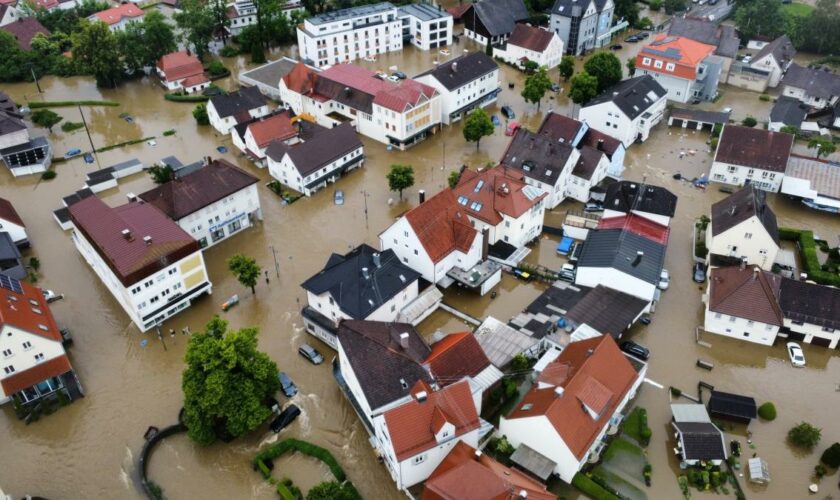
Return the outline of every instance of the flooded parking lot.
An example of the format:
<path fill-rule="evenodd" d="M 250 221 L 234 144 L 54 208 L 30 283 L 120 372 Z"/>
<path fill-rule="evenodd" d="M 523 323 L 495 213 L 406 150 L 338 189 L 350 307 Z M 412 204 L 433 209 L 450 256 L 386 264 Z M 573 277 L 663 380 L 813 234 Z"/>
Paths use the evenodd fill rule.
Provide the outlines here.
<path fill-rule="evenodd" d="M 263 179 L 259 189 L 265 221 L 204 253 L 214 292 L 165 324 L 162 330 L 200 329 L 228 296 L 240 293 L 241 303 L 224 315 L 234 328 L 255 325 L 261 328 L 260 345 L 301 388 L 294 401 L 303 411 L 302 417 L 279 437 L 300 437 L 332 450 L 364 497 L 373 499 L 400 498 L 387 472 L 375 459 L 366 433 L 334 382 L 327 365 L 311 366 L 294 352 L 301 341 L 311 342 L 331 358 L 333 351 L 304 334 L 298 312 L 306 296 L 298 285 L 323 266 L 331 252 L 343 252 L 363 242 L 378 247 L 378 236 L 395 217 L 417 204 L 419 188 L 431 194 L 445 186 L 448 173 L 462 164 L 478 167 L 498 160 L 508 143 L 501 127 L 477 147 L 464 141 L 458 123 L 406 152 L 388 152 L 382 144 L 364 138 L 366 165 L 313 197 L 286 206 L 263 185 L 269 176 L 233 152 L 222 155 Z M 86 264 L 51 215 L 64 197 L 82 186 L 86 173 L 96 168 L 78 159 L 57 165 L 58 178 L 42 183 L 37 177 L 13 179 L 5 169 L 0 173 L 0 193 L 15 204 L 28 226 L 33 248 L 27 255 L 42 260 L 41 285 L 67 295 L 52 308 L 59 323 L 72 329 L 76 341 L 70 355 L 88 396 L 30 426 L 18 421 L 7 405 L 0 420 L 0 442 L 7 457 L 0 472 L 0 484 L 11 495 L 35 494 L 53 498 L 140 498 L 134 466 L 147 426 L 173 424 L 181 404 L 180 380 L 186 337 L 165 338 L 165 347 L 152 333 L 140 334 Z M 769 498 L 802 498 L 818 456 L 794 454 L 783 441 L 788 428 L 802 419 L 823 428 L 823 444 L 840 440 L 834 409 L 840 407 L 840 357 L 826 349 L 805 347 L 809 368 L 791 369 L 782 347 L 766 348 L 706 335 L 711 349 L 695 344 L 694 329 L 701 321 L 700 288 L 690 279 L 691 222 L 724 195 L 713 188 L 704 192 L 672 177 L 675 172 L 691 178 L 708 172 L 711 161 L 705 134 L 672 129 L 660 124 L 646 144 L 629 148 L 625 178 L 663 185 L 680 196 L 666 261 L 673 280 L 649 326 L 634 329 L 632 338 L 652 348 L 649 379 L 692 392 L 700 379 L 718 388 L 776 402 L 780 417 L 773 423 L 754 422 L 751 427 L 758 454 L 769 461 L 773 481 L 764 493 Z M 111 99 L 122 104 L 114 108 L 83 108 L 96 147 L 156 135 L 157 147 L 139 144 L 98 154 L 102 167 L 136 156 L 147 165 L 172 154 L 189 163 L 232 144 L 208 127 L 198 128 L 191 115 L 193 105 L 164 101 L 162 88 L 149 78 L 130 82 L 112 90 L 99 90 L 86 78 L 44 79 L 42 97 L 31 83 L 4 87 L 17 100 Z M 230 444 L 199 448 L 182 436 L 165 441 L 152 460 L 149 473 L 170 498 L 276 498 L 276 494 L 249 465 L 258 448 L 279 438 L 265 429 Z M 668 391 L 645 384 L 638 401 L 647 408 L 654 436 L 648 452 L 654 475 L 650 498 L 680 498 L 669 426 Z M 446 301 L 478 318 L 492 315 L 506 322 L 539 294 L 542 285 L 521 283 L 505 275 L 495 299 L 456 289 L 446 291 Z M 544 100 L 540 111 L 521 99 L 522 76 L 511 68 L 502 67 L 502 95 L 489 111 L 497 114 L 502 103 L 512 105 L 521 123 L 535 130 L 548 108 L 570 114 L 573 105 L 561 94 Z M 833 243 L 840 233 L 840 220 L 775 196 L 769 200 L 782 225 L 806 226 Z M 254 257 L 270 274 L 270 284 L 259 283 L 254 297 L 227 272 L 225 257 L 240 252 Z M 377 70 L 395 65 L 411 75 L 426 69 L 441 55 L 408 49 L 365 65 Z M 325 473 L 317 464 L 294 459 L 278 461 L 278 477 L 291 476 L 304 487 L 319 482 Z M 384 175 L 391 164 L 412 164 L 415 169 L 415 185 L 400 198 L 388 190 Z M 101 196 L 111 205 L 124 203 L 129 192 L 138 193 L 154 186 L 146 174 L 137 174 Z M 424 335 L 467 329 L 467 325 L 440 310 L 419 327 Z M 527 261 L 557 268 L 556 240 L 545 238 L 533 250 Z M 57 157 L 73 147 L 90 149 L 84 131 L 52 136 Z M 66 120 L 79 121 L 78 109 L 56 109 Z M 754 94 L 744 93 L 745 106 L 767 106 Z M 699 357 L 716 364 L 710 373 L 693 366 Z M 345 190 L 345 205 L 333 204 L 333 187 Z M 557 219 L 575 204 L 565 202 L 547 217 Z M 275 277 L 271 245 L 276 249 L 280 278 Z M 836 475 L 822 481 L 829 492 L 837 481 Z M 739 90 L 723 94 L 739 104 Z M 119 116 L 124 112 L 135 118 L 131 124 Z M 482 49 L 465 42 L 455 48 Z M 161 136 L 168 128 L 177 131 L 173 137 Z"/>

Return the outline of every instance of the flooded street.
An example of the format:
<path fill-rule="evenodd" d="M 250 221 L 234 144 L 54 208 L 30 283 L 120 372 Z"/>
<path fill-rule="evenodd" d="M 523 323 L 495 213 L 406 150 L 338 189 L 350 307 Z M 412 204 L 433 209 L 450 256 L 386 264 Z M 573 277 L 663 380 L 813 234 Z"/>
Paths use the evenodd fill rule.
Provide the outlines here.
<path fill-rule="evenodd" d="M 125 83 L 116 89 L 100 90 L 87 78 L 43 79 L 40 97 L 32 83 L 3 87 L 20 104 L 28 100 L 107 99 L 120 102 L 120 107 L 83 107 L 95 147 L 156 135 L 157 147 L 139 144 L 98 154 L 102 168 L 136 156 L 147 166 L 171 154 L 188 163 L 208 155 L 218 157 L 216 146 L 225 145 L 232 151 L 222 156 L 259 176 L 264 222 L 204 252 L 214 292 L 163 325 L 163 329 L 199 331 L 213 314 L 222 314 L 234 328 L 260 326 L 260 345 L 297 384 L 301 392 L 292 399 L 304 412 L 290 428 L 275 436 L 265 428 L 230 444 L 199 448 L 182 435 L 165 440 L 151 459 L 149 474 L 169 498 L 276 498 L 276 493 L 250 465 L 258 449 L 281 438 L 299 437 L 331 450 L 366 499 L 401 498 L 385 468 L 376 461 L 363 427 L 335 384 L 328 364 L 313 367 L 295 352 L 301 341 L 311 342 L 330 360 L 335 352 L 304 333 L 299 312 L 306 295 L 298 285 L 322 267 L 330 255 L 366 243 L 378 247 L 378 235 L 400 214 L 417 205 L 419 189 L 431 195 L 445 186 L 448 173 L 464 164 L 477 167 L 497 162 L 508 143 L 501 127 L 477 147 L 464 141 L 459 122 L 406 152 L 387 152 L 384 145 L 364 137 L 366 165 L 313 197 L 286 206 L 264 186 L 270 177 L 234 152 L 229 137 L 219 137 L 211 127 L 197 127 L 191 114 L 194 104 L 165 102 L 161 86 L 148 78 Z M 82 187 L 86 173 L 98 168 L 77 159 L 56 165 L 57 179 L 43 182 L 36 176 L 14 180 L 5 168 L 0 171 L 0 196 L 10 199 L 26 222 L 33 248 L 25 256 L 37 256 L 42 262 L 40 285 L 67 295 L 51 307 L 59 324 L 70 328 L 76 341 L 69 354 L 88 396 L 27 427 L 7 404 L 0 417 L 0 442 L 7 458 L 0 468 L 0 485 L 13 496 L 29 494 L 53 498 L 141 498 L 135 465 L 147 427 L 174 424 L 183 399 L 180 384 L 186 337 L 165 338 L 165 347 L 152 332 L 141 334 L 85 263 L 51 215 L 63 197 Z M 711 161 L 705 135 L 668 128 L 662 123 L 644 145 L 629 148 L 625 178 L 663 185 L 680 196 L 666 261 L 673 279 L 649 326 L 636 329 L 632 338 L 652 348 L 649 379 L 693 393 L 699 379 L 722 389 L 776 402 L 780 417 L 772 423 L 752 423 L 757 454 L 768 460 L 773 481 L 764 494 L 768 498 L 802 498 L 819 455 L 796 456 L 783 441 L 788 428 L 803 419 L 823 428 L 822 447 L 840 439 L 834 410 L 840 407 L 840 356 L 822 348 L 804 347 L 809 364 L 805 369 L 792 369 L 782 347 L 766 348 L 706 334 L 711 349 L 696 345 L 693 328 L 701 322 L 700 288 L 690 279 L 691 222 L 724 196 L 713 187 L 705 193 L 671 177 L 678 172 L 689 178 L 708 172 Z M 653 472 L 652 499 L 680 499 L 669 427 L 668 391 L 646 384 L 637 402 L 647 409 L 654 436 L 649 451 Z M 453 288 L 445 293 L 447 302 L 478 318 L 492 315 L 506 322 L 541 293 L 541 284 L 525 284 L 505 275 L 494 300 Z M 545 98 L 540 109 L 521 100 L 522 74 L 502 66 L 502 95 L 488 111 L 497 115 L 502 104 L 512 105 L 520 122 L 535 131 L 548 108 L 570 115 L 573 106 L 562 94 Z M 840 219 L 773 196 L 770 201 L 781 225 L 806 226 L 833 243 L 840 232 Z M 304 491 L 330 475 L 318 462 L 297 455 L 276 461 L 275 478 L 291 477 Z M 260 281 L 254 297 L 231 276 L 224 260 L 235 252 L 252 256 L 269 272 L 270 284 Z M 393 65 L 413 76 L 444 56 L 408 49 L 365 65 L 375 70 Z M 99 194 L 110 205 L 125 204 L 128 192 L 141 193 L 154 185 L 145 173 L 122 179 L 118 188 Z M 400 196 L 387 190 L 385 173 L 393 163 L 414 165 L 416 185 Z M 439 329 L 448 334 L 469 326 L 440 310 L 419 326 L 429 339 Z M 73 148 L 90 149 L 84 130 L 65 135 L 58 130 L 51 136 L 56 157 Z M 556 268 L 555 240 L 543 238 L 527 260 Z M 227 313 L 221 313 L 220 303 L 237 292 L 243 301 Z M 81 121 L 76 108 L 56 108 L 65 120 Z M 332 196 L 335 187 L 345 190 L 345 205 L 334 206 Z M 699 357 L 715 363 L 711 373 L 693 367 Z M 554 220 L 576 205 L 565 203 L 548 216 Z M 836 491 L 837 474 L 823 481 L 824 491 Z M 270 244 L 276 248 L 280 277 L 276 278 Z M 453 49 L 453 57 L 463 48 L 483 49 L 463 41 Z M 244 66 L 240 60 L 224 60 L 231 69 Z M 742 100 L 765 106 L 754 93 Z M 680 149 L 698 151 L 679 160 Z M 119 117 L 123 112 L 135 118 L 132 124 Z M 168 128 L 176 130 L 175 136 L 163 137 Z M 236 87 L 224 79 L 221 86 Z"/>

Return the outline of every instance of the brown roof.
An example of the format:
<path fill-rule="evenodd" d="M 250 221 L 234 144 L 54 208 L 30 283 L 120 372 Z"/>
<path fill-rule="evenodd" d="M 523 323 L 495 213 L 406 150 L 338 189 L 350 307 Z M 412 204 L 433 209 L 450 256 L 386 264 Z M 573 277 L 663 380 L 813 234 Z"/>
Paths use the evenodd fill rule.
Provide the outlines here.
<path fill-rule="evenodd" d="M 579 145 L 585 145 L 603 151 L 610 159 L 622 144 L 621 141 L 591 127 L 589 128 L 581 140 Z"/>
<path fill-rule="evenodd" d="M 164 55 L 160 59 L 157 64 L 158 69 L 164 72 L 166 81 L 176 81 L 195 76 L 203 76 L 204 70 L 202 64 L 196 56 L 190 54 L 185 51 L 180 51 Z"/>
<path fill-rule="evenodd" d="M 725 126 L 720 137 L 714 161 L 783 173 L 786 168 L 793 144 L 794 136 L 783 132 L 776 132 L 730 124 Z"/>
<path fill-rule="evenodd" d="M 451 14 L 455 22 L 459 21 L 463 15 L 469 8 L 473 3 L 464 3 L 447 9 L 447 12 Z"/>
<path fill-rule="evenodd" d="M 21 286 L 22 293 L 3 288 L 3 292 L 0 296 L 0 326 L 9 325 L 32 334 L 60 343 L 62 339 L 59 329 L 40 289 L 25 282 L 17 282 Z"/>
<path fill-rule="evenodd" d="M 507 418 L 512 419 L 545 416 L 568 447 L 578 459 L 582 459 L 602 429 L 609 424 L 609 420 L 639 376 L 633 366 L 621 352 L 612 337 L 605 335 L 569 344 L 552 364 L 564 364 L 568 366 L 569 374 L 564 384 L 553 387 L 531 389 L 516 408 Z M 556 387 L 564 387 L 563 395 L 556 394 Z M 593 418 L 584 406 L 590 408 L 598 417 Z"/>
<path fill-rule="evenodd" d="M 460 208 L 451 189 L 445 189 L 405 214 L 407 220 L 413 229 L 431 260 L 435 263 L 439 262 L 453 251 L 458 250 L 467 253 L 478 234 Z"/>
<path fill-rule="evenodd" d="M 314 79 L 315 71 L 308 67 L 302 62 L 298 62 L 289 73 L 282 77 L 288 89 L 296 93 L 305 94 L 309 93 L 314 87 Z"/>
<path fill-rule="evenodd" d="M 779 304 L 779 295 L 781 284 L 781 277 L 772 273 L 761 270 L 758 266 L 750 265 L 743 268 L 736 266 L 717 268 L 711 270 L 709 284 L 709 308 L 712 312 L 719 313 L 778 326 L 782 326 L 783 322 L 782 310 Z"/>
<path fill-rule="evenodd" d="M 283 112 L 271 116 L 256 122 L 249 124 L 248 127 L 258 146 L 262 148 L 267 146 L 274 140 L 279 140 L 281 141 L 289 139 L 295 136 L 296 132 L 290 120 L 290 116 L 289 112 Z"/>
<path fill-rule="evenodd" d="M 474 377 L 491 364 L 489 360 L 473 334 L 469 332 L 461 332 L 448 335 L 431 346 L 431 352 L 426 360 L 433 375 L 442 386 L 458 381 L 467 376 Z"/>
<path fill-rule="evenodd" d="M 468 381 L 462 381 L 434 392 L 428 393 L 424 402 L 415 398 L 411 401 L 384 413 L 384 418 L 390 434 L 392 444 L 398 460 L 402 461 L 437 446 L 433 425 L 435 419 L 444 418 L 445 422 L 453 425 L 455 429 L 451 439 L 478 429 L 480 422 Z"/>
<path fill-rule="evenodd" d="M 204 83 L 208 83 L 210 81 L 208 77 L 203 73 L 193 75 L 186 78 L 181 83 L 182 87 L 188 88 L 199 85 Z"/>
<path fill-rule="evenodd" d="M 538 131 L 539 134 L 545 135 L 554 140 L 569 143 L 573 141 L 582 127 L 583 123 L 573 118 L 557 113 L 551 112 L 544 119 Z"/>
<path fill-rule="evenodd" d="M 585 145 L 579 148 L 580 155 L 578 161 L 572 171 L 572 175 L 586 180 L 590 180 L 604 156 L 604 153 L 596 148 Z"/>
<path fill-rule="evenodd" d="M 37 364 L 31 368 L 0 380 L 3 390 L 6 395 L 11 395 L 19 392 L 49 378 L 56 377 L 72 370 L 67 354 L 63 354 L 54 358 Z"/>
<path fill-rule="evenodd" d="M 513 45 L 537 52 L 543 52 L 548 46 L 555 34 L 551 31 L 536 27 L 524 24 L 516 24 L 516 25 L 507 43 Z"/>
<path fill-rule="evenodd" d="M 257 178 L 223 159 L 215 159 L 205 166 L 182 177 L 178 177 L 139 195 L 139 198 L 159 209 L 171 219 L 177 221 L 203 208 L 227 197 L 257 182 Z"/>
<path fill-rule="evenodd" d="M 46 36 L 50 36 L 50 31 L 45 28 L 35 17 L 25 17 L 19 19 L 15 22 L 5 25 L 1 29 L 13 35 L 17 41 L 22 50 L 27 51 L 31 49 L 31 42 L 35 35 L 41 33 Z"/>
<path fill-rule="evenodd" d="M 304 141 L 290 145 L 278 140 L 271 141 L 265 152 L 268 157 L 280 163 L 287 153 L 293 165 L 303 178 L 338 160 L 363 146 L 354 127 L 349 123 L 344 123 L 336 127 L 330 128 L 316 128 L 313 134 Z"/>
<path fill-rule="evenodd" d="M 469 215 L 495 226 L 503 221 L 503 215 L 516 219 L 539 203 L 545 197 L 546 193 L 523 182 L 523 174 L 519 170 L 500 165 L 495 167 L 478 172 L 468 169 L 463 169 L 458 185 L 452 190 L 458 202 Z"/>
<path fill-rule="evenodd" d="M 528 500 L 554 500 L 556 496 L 547 491 L 545 485 L 533 479 L 516 469 L 506 467 L 485 454 L 479 452 L 464 441 L 459 441 L 434 471 L 424 485 L 422 500 L 518 500 L 521 492 L 526 491 Z"/>
<path fill-rule="evenodd" d="M 86 238 L 109 267 L 126 287 L 199 250 L 199 243 L 152 204 L 135 202 L 113 208 L 107 205 L 97 197 L 91 196 L 69 206 L 70 216 L 76 229 Z M 121 232 L 126 229 L 130 230 L 129 237 L 125 237 Z M 149 243 L 143 241 L 146 236 L 152 237 Z"/>
<path fill-rule="evenodd" d="M 766 196 L 765 192 L 748 185 L 724 199 L 713 204 L 711 210 L 711 225 L 712 235 L 716 236 L 749 219 L 756 216 L 773 240 L 779 245 L 778 227 L 775 215 L 766 202 Z"/>
<path fill-rule="evenodd" d="M 0 220 L 4 220 L 18 225 L 24 227 L 26 226 L 15 209 L 11 202 L 3 198 L 0 198 Z"/>

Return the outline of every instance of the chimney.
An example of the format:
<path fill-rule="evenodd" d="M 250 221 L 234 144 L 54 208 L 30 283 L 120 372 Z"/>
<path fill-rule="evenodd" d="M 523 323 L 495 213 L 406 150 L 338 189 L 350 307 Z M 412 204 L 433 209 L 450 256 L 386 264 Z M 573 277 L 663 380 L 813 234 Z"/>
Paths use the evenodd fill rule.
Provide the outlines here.
<path fill-rule="evenodd" d="M 755 281 L 758 277 L 759 273 L 759 269 L 758 267 L 754 267 L 753 272 L 753 280 Z"/>
<path fill-rule="evenodd" d="M 419 190 L 419 202 L 420 204 L 424 203 L 425 199 L 425 190 L 421 190 L 423 189 Z"/>
<path fill-rule="evenodd" d="M 146 236 L 144 236 L 143 239 L 144 243 L 148 246 L 151 245 L 152 241 L 152 237 L 148 235 Z"/>
<path fill-rule="evenodd" d="M 560 386 L 556 386 L 554 391 L 556 396 L 559 397 L 563 397 L 564 393 L 564 388 Z"/>
<path fill-rule="evenodd" d="M 365 280 L 366 280 L 370 279 L 370 275 L 369 270 L 367 267 L 363 267 L 362 269 L 362 273 Z"/>
<path fill-rule="evenodd" d="M 741 259 L 740 264 L 740 270 L 745 270 L 746 266 L 746 259 Z"/>
<path fill-rule="evenodd" d="M 598 139 L 597 144 L 597 149 L 600 151 L 604 151 L 604 140 L 602 139 Z"/>
<path fill-rule="evenodd" d="M 127 197 L 127 198 L 130 203 L 133 202 L 137 201 L 137 197 L 134 192 L 130 192 L 126 195 Z"/>
<path fill-rule="evenodd" d="M 121 231 L 122 236 L 127 240 L 131 241 L 132 238 L 130 229 L 128 229 L 126 228 Z"/>
<path fill-rule="evenodd" d="M 457 62 L 453 62 L 451 66 L 451 70 L 453 73 L 457 72 Z"/>
<path fill-rule="evenodd" d="M 483 454 L 481 450 L 475 450 L 475 451 L 474 455 L 476 460 L 480 459 L 480 458 L 482 455 Z"/>
<path fill-rule="evenodd" d="M 589 357 L 593 355 L 594 354 L 594 350 L 593 348 L 589 348 L 587 351 L 587 357 Z"/>
<path fill-rule="evenodd" d="M 634 267 L 638 266 L 641 262 L 644 255 L 644 251 L 638 250 L 635 258 L 633 262 L 632 261 L 632 266 Z"/>
<path fill-rule="evenodd" d="M 520 490 L 518 497 L 519 500 L 526 500 L 528 496 L 528 492 L 527 491 L 523 489 L 524 490 Z"/>
<path fill-rule="evenodd" d="M 409 345 L 409 333 L 405 332 L 400 334 L 400 344 L 403 349 L 408 349 Z"/>
<path fill-rule="evenodd" d="M 489 253 L 489 228 L 485 227 L 482 231 L 482 261 L 487 260 Z"/>
<path fill-rule="evenodd" d="M 423 402 L 427 400 L 428 395 L 426 391 L 419 391 L 415 396 L 417 401 L 419 402 Z"/>
<path fill-rule="evenodd" d="M 376 268 L 380 268 L 381 266 L 381 258 L 379 253 L 375 253 L 372 255 L 372 259 L 373 263 L 376 267 Z"/>

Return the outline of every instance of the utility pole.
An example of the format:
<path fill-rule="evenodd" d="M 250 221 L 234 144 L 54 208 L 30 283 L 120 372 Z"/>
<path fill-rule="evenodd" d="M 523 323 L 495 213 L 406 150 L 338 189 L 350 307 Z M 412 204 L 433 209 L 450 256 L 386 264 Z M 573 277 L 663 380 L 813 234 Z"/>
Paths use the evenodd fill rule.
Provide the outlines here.
<path fill-rule="evenodd" d="M 368 194 L 366 190 L 362 190 L 361 193 L 363 195 L 364 205 L 364 212 L 366 224 L 366 228 L 368 228 L 368 213 L 367 200 Z"/>
<path fill-rule="evenodd" d="M 280 276 L 279 271 L 279 264 L 277 260 L 276 251 L 274 246 L 270 244 L 269 248 L 271 249 L 273 256 L 275 267 L 277 278 L 281 277 Z"/>
<path fill-rule="evenodd" d="M 94 157 L 96 162 L 97 168 L 101 168 L 101 166 L 98 159 L 98 155 L 90 134 L 89 130 L 81 105 L 77 106 L 81 116 L 83 123 L 92 151 L 91 151 Z"/>
<path fill-rule="evenodd" d="M 38 91 L 41 95 L 43 92 L 41 88 L 37 77 L 34 71 L 34 68 L 31 64 L 29 67 L 34 81 L 38 90 Z"/>

